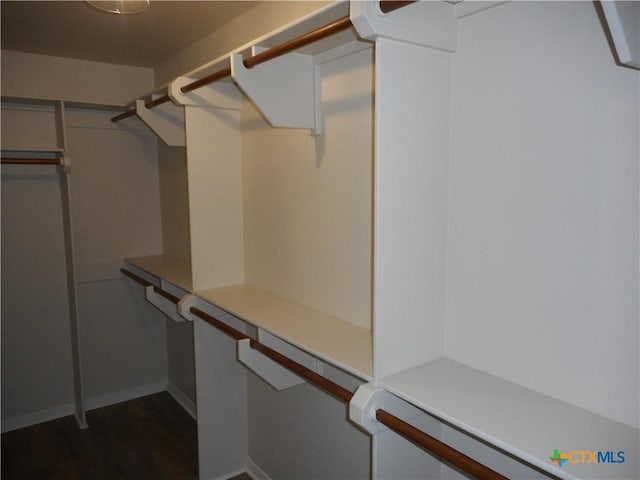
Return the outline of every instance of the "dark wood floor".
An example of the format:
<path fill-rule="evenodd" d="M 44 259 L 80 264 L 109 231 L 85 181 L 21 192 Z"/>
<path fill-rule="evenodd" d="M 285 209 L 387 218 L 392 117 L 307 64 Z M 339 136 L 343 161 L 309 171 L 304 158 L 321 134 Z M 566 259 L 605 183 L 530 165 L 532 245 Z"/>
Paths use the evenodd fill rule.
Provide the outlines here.
<path fill-rule="evenodd" d="M 164 392 L 131 401 L 94 410 L 87 413 L 88 429 L 80 430 L 72 416 L 1 434 L 1 465 L 2 480 L 27 479 L 47 479 L 82 480 L 89 479 L 184 480 L 197 478 L 197 452 L 196 423 L 168 393 Z"/>

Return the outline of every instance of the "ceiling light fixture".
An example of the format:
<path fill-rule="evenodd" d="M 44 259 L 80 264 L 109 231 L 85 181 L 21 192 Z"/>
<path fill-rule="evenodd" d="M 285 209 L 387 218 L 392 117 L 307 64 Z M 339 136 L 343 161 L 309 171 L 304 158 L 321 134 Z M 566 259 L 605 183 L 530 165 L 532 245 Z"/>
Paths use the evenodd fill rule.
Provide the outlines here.
<path fill-rule="evenodd" d="M 134 14 L 144 12 L 149 6 L 151 0 L 86 0 L 88 4 L 103 11 L 116 14 Z"/>

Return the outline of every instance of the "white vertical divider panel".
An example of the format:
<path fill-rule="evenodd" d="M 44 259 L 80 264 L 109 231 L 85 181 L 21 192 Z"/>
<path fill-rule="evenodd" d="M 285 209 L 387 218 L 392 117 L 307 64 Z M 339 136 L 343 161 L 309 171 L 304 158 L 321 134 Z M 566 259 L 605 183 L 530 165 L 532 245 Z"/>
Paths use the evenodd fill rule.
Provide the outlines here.
<path fill-rule="evenodd" d="M 71 169 L 70 160 L 66 155 L 63 159 L 63 165 L 58 167 L 60 172 L 62 212 L 65 242 L 65 259 L 67 274 L 67 291 L 69 310 L 69 324 L 71 340 L 71 349 L 73 372 L 75 417 L 80 428 L 84 429 L 88 427 L 85 412 L 83 381 L 81 359 L 80 332 L 78 316 L 77 273 L 76 269 L 71 202 Z M 66 129 L 64 111 L 64 101 L 56 103 L 56 128 L 58 147 L 64 151 L 66 147 Z"/>
<path fill-rule="evenodd" d="M 65 152 L 67 146 L 66 131 L 66 127 L 64 109 L 64 101 L 57 101 L 55 107 L 55 117 L 56 137 L 57 147 Z"/>
<path fill-rule="evenodd" d="M 198 434 L 199 480 L 230 478 L 245 471 L 248 453 L 247 382 L 245 367 L 235 360 L 237 342 L 197 317 L 194 320 L 194 348 L 196 376 L 196 403 L 198 426 Z"/>
<path fill-rule="evenodd" d="M 441 2 L 419 2 L 385 16 L 379 9 L 378 2 L 352 2 L 351 19 L 361 36 L 375 41 L 374 212 L 373 297 L 373 352 L 374 386 L 387 376 L 440 357 L 444 352 L 446 265 L 446 246 L 452 69 L 452 55 L 457 43 L 455 12 L 452 5 Z M 372 477 L 377 480 L 399 477 L 441 478 L 441 464 L 388 430 L 373 432 Z M 440 437 L 437 421 L 419 426 Z M 356 393 L 349 410 L 356 413 L 361 399 Z"/>
<path fill-rule="evenodd" d="M 450 104 L 452 65 L 450 54 L 420 46 L 379 38 L 376 42 L 375 178 L 374 225 L 374 300 L 373 304 L 374 330 L 374 377 L 376 381 L 384 377 L 437 358 L 443 354 L 444 338 L 445 263 Z"/>
<path fill-rule="evenodd" d="M 241 99 L 238 92 L 225 91 L 223 108 L 196 106 L 192 99 L 184 99 L 191 258 L 191 266 L 193 291 L 244 283 L 244 258 L 240 126 Z M 246 370 L 236 359 L 236 342 L 197 317 L 194 321 L 194 351 L 196 370 L 196 403 L 198 423 L 199 479 L 230 478 L 245 470 L 248 453 Z"/>
<path fill-rule="evenodd" d="M 450 154 L 450 123 L 452 68 L 452 53 L 457 48 L 457 23 L 454 6 L 443 2 L 418 2 L 385 15 L 381 10 L 378 2 L 351 2 L 350 19 L 361 37 L 375 41 L 374 213 L 373 298 L 373 354 L 374 383 L 387 376 L 440 357 L 444 351 L 444 338 L 446 267 L 445 261 L 448 189 L 448 166 Z"/>
<path fill-rule="evenodd" d="M 185 106 L 186 144 L 189 205 L 192 276 L 193 291 L 244 283 L 242 188 L 240 138 L 240 100 L 237 109 L 222 109 Z"/>

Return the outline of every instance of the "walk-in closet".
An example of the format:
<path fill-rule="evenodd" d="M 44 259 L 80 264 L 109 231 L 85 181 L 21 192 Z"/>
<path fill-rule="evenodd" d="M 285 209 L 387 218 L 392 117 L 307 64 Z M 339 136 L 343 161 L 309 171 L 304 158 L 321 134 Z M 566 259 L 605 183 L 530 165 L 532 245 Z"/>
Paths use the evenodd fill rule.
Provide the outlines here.
<path fill-rule="evenodd" d="M 62 431 L 110 428 L 112 441 L 121 418 L 130 418 L 132 440 L 144 421 L 153 423 L 149 453 L 115 451 L 106 470 L 130 479 L 142 475 L 212 479 L 638 479 L 640 469 L 640 3 L 512 1 L 148 2 L 143 12 L 111 15 L 81 2 L 2 2 L 2 430 L 4 435 L 75 418 Z M 37 50 L 10 27 L 6 16 L 36 17 L 45 9 L 142 30 L 170 8 L 178 22 L 206 30 L 196 40 L 157 59 L 125 59 L 125 53 L 90 57 Z M 201 20 L 215 7 L 220 16 L 208 31 Z M 82 444 L 81 436 L 65 433 L 68 445 Z"/>

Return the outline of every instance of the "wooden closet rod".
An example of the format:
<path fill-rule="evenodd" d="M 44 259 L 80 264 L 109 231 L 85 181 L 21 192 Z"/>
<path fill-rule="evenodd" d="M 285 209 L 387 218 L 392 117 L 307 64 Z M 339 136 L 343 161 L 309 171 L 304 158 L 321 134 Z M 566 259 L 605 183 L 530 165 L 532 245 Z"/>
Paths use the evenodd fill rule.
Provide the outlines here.
<path fill-rule="evenodd" d="M 437 439 L 425 433 L 382 409 L 377 409 L 376 414 L 376 419 L 395 432 L 449 463 L 469 474 L 481 480 L 508 480 L 507 478 Z M 285 356 L 214 317 L 194 307 L 190 307 L 190 312 L 230 336 L 236 340 L 249 339 L 251 348 L 259 351 L 276 362 L 334 396 L 346 404 L 350 402 L 354 394 L 348 390 Z"/>
<path fill-rule="evenodd" d="M 152 286 L 153 284 L 150 282 L 128 270 L 124 268 L 120 268 L 120 272 L 124 274 L 126 276 L 130 278 L 144 287 Z"/>
<path fill-rule="evenodd" d="M 450 463 L 466 473 L 476 478 L 483 480 L 508 480 L 508 478 L 482 464 L 435 438 L 429 435 L 382 409 L 376 410 L 376 419 L 390 429 L 440 458 Z"/>
<path fill-rule="evenodd" d="M 1 164 L 26 165 L 61 165 L 61 159 L 32 158 L 21 158 L 1 157 Z"/>
<path fill-rule="evenodd" d="M 249 339 L 251 348 L 259 351 L 281 365 L 333 395 L 345 403 L 349 403 L 353 395 L 353 393 L 339 385 L 281 354 L 276 351 L 221 321 L 195 307 L 191 307 L 190 312 L 233 338 L 237 340 Z"/>
<path fill-rule="evenodd" d="M 180 301 L 180 298 L 177 297 L 173 295 L 165 290 L 161 289 L 160 287 L 154 286 L 153 288 L 155 293 L 156 293 L 161 296 L 173 303 L 177 305 Z"/>
<path fill-rule="evenodd" d="M 153 286 L 153 290 L 159 295 L 165 298 L 175 304 L 177 304 L 180 302 L 180 298 L 177 297 L 159 287 L 154 285 L 143 278 L 135 274 L 124 268 L 120 268 L 120 272 L 126 276 L 130 278 L 144 287 Z"/>
<path fill-rule="evenodd" d="M 244 67 L 250 68 L 317 41 L 349 28 L 353 25 L 348 15 L 312 31 L 289 40 L 243 60 Z M 232 75 L 230 65 L 200 79 L 194 81 L 180 88 L 181 93 L 186 93 Z M 416 0 L 408 1 L 380 1 L 380 8 L 385 14 L 415 2 Z M 171 99 L 167 93 L 154 100 L 149 99 L 145 100 L 145 107 L 152 108 L 167 102 Z M 134 115 L 137 110 L 134 108 L 112 118 L 111 122 L 117 122 Z"/>

